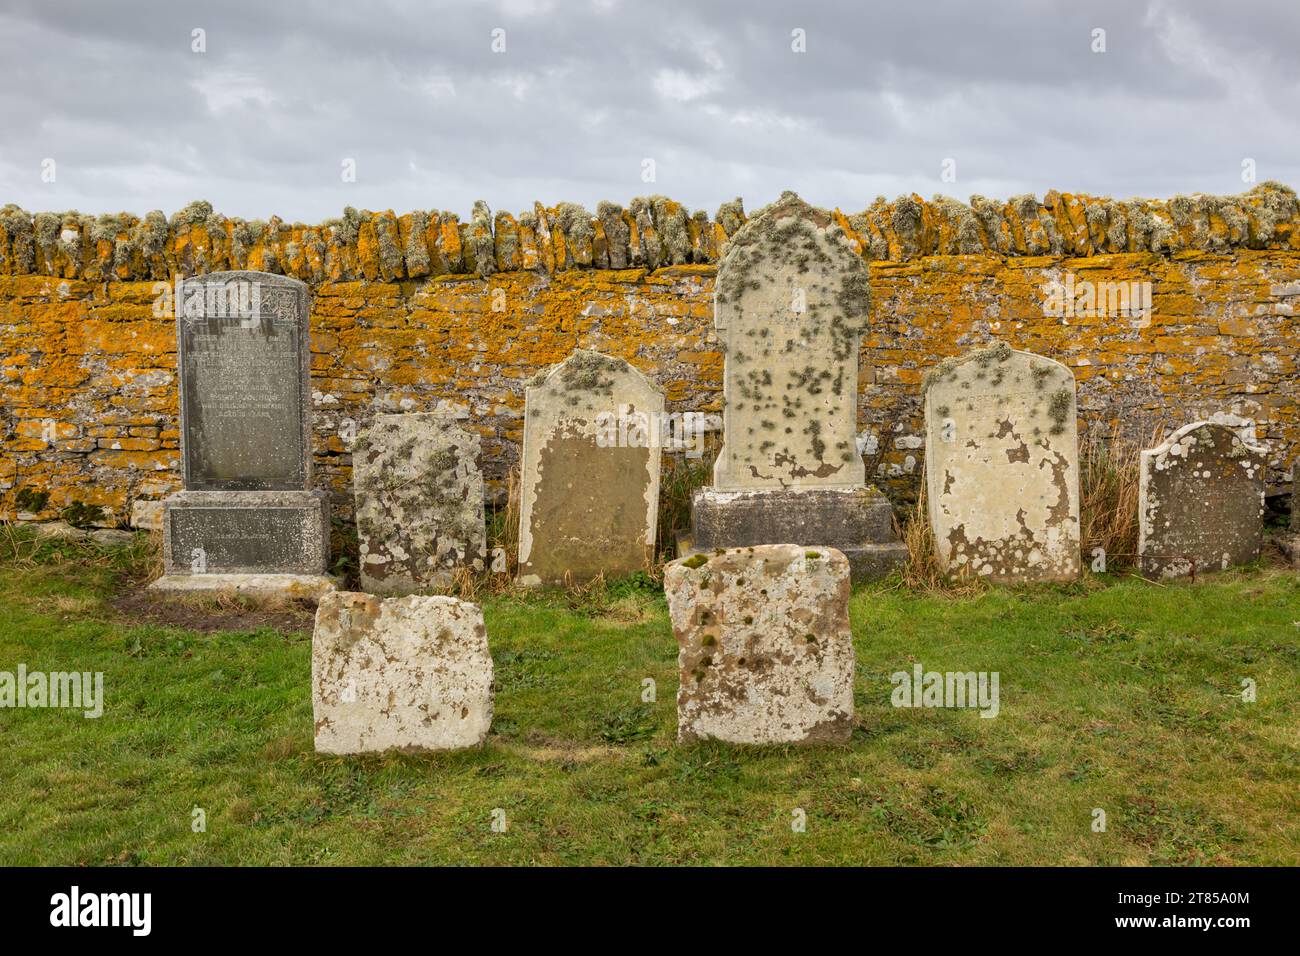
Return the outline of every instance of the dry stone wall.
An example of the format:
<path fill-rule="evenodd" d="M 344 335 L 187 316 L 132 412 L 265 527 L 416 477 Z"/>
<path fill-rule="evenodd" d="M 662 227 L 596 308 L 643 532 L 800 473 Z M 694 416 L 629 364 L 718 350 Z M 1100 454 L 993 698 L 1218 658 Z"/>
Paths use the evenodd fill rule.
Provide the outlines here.
<path fill-rule="evenodd" d="M 310 333 L 314 471 L 318 484 L 332 489 L 336 515 L 351 511 L 351 435 L 375 412 L 438 411 L 467 414 L 466 424 L 480 432 L 489 496 L 498 496 L 520 453 L 524 381 L 582 347 L 626 359 L 666 391 L 667 411 L 721 413 L 723 359 L 712 323 L 715 261 L 746 217 L 739 203 L 727 203 L 710 219 L 655 196 L 624 208 L 603 203 L 593 216 L 568 203 L 515 216 L 478 207 L 468 224 L 442 213 L 359 213 L 316 227 L 225 219 L 200 202 L 175 215 L 94 217 L 0 209 L 0 514 L 50 517 L 71 503 L 103 506 L 106 520 L 155 520 L 160 499 L 180 486 L 175 319 L 154 313 L 160 281 L 227 268 L 261 269 L 302 278 L 312 287 Z M 868 477 L 898 501 L 914 495 L 924 453 L 920 379 L 938 361 L 998 341 L 1061 361 L 1075 374 L 1082 427 L 1120 426 L 1145 443 L 1155 427 L 1218 417 L 1249 420 L 1267 453 L 1269 489 L 1281 489 L 1300 444 L 1300 324 L 1300 211 L 1287 188 L 1268 183 L 1240 196 L 1122 202 L 1063 194 L 963 203 L 907 197 L 854 214 L 830 213 L 868 265 L 873 310 L 861 340 L 857 443 Z M 1053 308 L 1052 286 L 1095 291 L 1091 303 L 1140 286 L 1150 294 L 1148 311 Z"/>

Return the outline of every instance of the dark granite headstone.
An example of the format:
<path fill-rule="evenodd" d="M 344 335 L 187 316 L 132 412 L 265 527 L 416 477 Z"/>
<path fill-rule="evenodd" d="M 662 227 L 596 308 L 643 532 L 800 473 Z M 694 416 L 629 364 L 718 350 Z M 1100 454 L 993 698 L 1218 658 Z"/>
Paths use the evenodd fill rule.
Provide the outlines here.
<path fill-rule="evenodd" d="M 184 490 L 169 497 L 164 504 L 164 577 L 154 584 L 163 590 L 246 589 L 319 592 L 333 587 L 326 575 L 329 551 L 328 497 L 324 491 L 310 489 L 309 295 L 307 286 L 298 280 L 260 272 L 220 272 L 179 282 L 176 297 Z"/>
<path fill-rule="evenodd" d="M 185 488 L 192 490 L 301 490 L 309 486 L 309 404 L 308 291 L 304 282 L 259 272 L 221 272 L 184 281 L 179 292 L 177 321 L 181 398 L 181 425 Z"/>

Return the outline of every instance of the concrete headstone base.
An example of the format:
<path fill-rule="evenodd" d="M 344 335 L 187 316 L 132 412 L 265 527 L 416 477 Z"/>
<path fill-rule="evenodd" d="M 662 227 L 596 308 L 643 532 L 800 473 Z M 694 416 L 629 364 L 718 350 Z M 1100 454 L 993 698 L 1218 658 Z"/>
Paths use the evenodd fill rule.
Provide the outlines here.
<path fill-rule="evenodd" d="M 907 562 L 908 550 L 893 532 L 892 508 L 887 498 L 872 486 L 856 488 L 827 489 L 726 491 L 706 487 L 694 493 L 691 532 L 678 538 L 678 557 L 730 548 L 775 544 L 793 544 L 834 548 L 848 557 L 853 581 L 878 580 Z"/>
<path fill-rule="evenodd" d="M 336 579 L 328 575 L 282 574 L 166 574 L 148 585 L 151 590 L 193 593 L 232 592 L 270 598 L 297 598 L 318 602 L 323 596 L 336 590 L 338 583 Z"/>

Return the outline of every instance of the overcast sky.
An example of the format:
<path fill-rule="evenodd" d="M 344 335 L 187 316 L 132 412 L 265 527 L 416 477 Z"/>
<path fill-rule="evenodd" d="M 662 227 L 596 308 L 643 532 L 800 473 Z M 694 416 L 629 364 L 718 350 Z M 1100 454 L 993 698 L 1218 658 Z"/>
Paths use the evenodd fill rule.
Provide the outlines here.
<path fill-rule="evenodd" d="M 568 199 L 587 205 L 659 192 L 709 212 L 738 194 L 752 210 L 791 188 L 818 204 L 860 211 L 879 194 L 1009 195 L 1052 188 L 1119 197 L 1243 191 L 1242 161 L 1254 159 L 1258 177 L 1300 185 L 1300 1 L 902 0 L 831 3 L 590 0 L 478 2 L 231 0 L 208 2 L 0 0 L 0 200 L 35 210 L 171 212 L 200 197 L 228 215 L 318 222 L 344 208 L 441 209 L 467 214 L 475 198 L 511 212 Z M 942 181 L 945 159 L 955 160 L 956 182 Z M 341 180 L 348 159 L 355 161 L 356 182 Z M 54 160 L 54 183 L 41 178 L 46 159 Z M 203 29 L 206 52 L 195 52 L 194 30 Z M 1104 31 L 1105 52 L 1093 52 L 1098 28 Z M 643 181 L 646 160 L 653 160 L 654 182 Z"/>

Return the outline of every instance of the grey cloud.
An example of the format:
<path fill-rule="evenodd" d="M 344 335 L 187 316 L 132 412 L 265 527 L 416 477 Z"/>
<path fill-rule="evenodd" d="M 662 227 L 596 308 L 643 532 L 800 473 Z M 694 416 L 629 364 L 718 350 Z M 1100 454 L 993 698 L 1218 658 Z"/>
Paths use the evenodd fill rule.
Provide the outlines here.
<path fill-rule="evenodd" d="M 658 191 L 708 211 L 739 193 L 752 209 L 790 187 L 823 204 L 861 210 L 879 193 L 1009 194 L 1054 188 L 1120 196 L 1242 191 L 1241 160 L 1255 158 L 1260 179 L 1300 182 L 1300 131 L 1287 110 L 1300 86 L 1292 45 L 1300 30 L 1300 9 L 1290 3 L 1140 2 L 894 3 L 529 3 L 272 3 L 235 0 L 217 5 L 0 0 L 0 52 L 8 82 L 0 92 L 0 201 L 41 209 L 172 211 L 201 196 L 229 215 L 318 220 L 349 206 L 396 209 L 443 208 L 467 215 L 475 198 L 512 211 L 568 199 L 588 206 Z M 39 163 L 48 156 L 58 163 L 57 183 L 42 183 Z M 492 28 L 506 29 L 507 53 L 490 52 Z M 207 53 L 189 51 L 193 28 L 207 30 Z M 344 157 L 357 160 L 358 182 L 339 181 Z M 941 162 L 950 156 L 957 163 L 957 182 L 940 181 Z M 1091 53 L 1091 30 L 1106 29 L 1107 53 Z M 789 49 L 794 28 L 807 31 L 807 53 Z M 640 180 L 645 157 L 656 161 L 657 183 Z"/>

